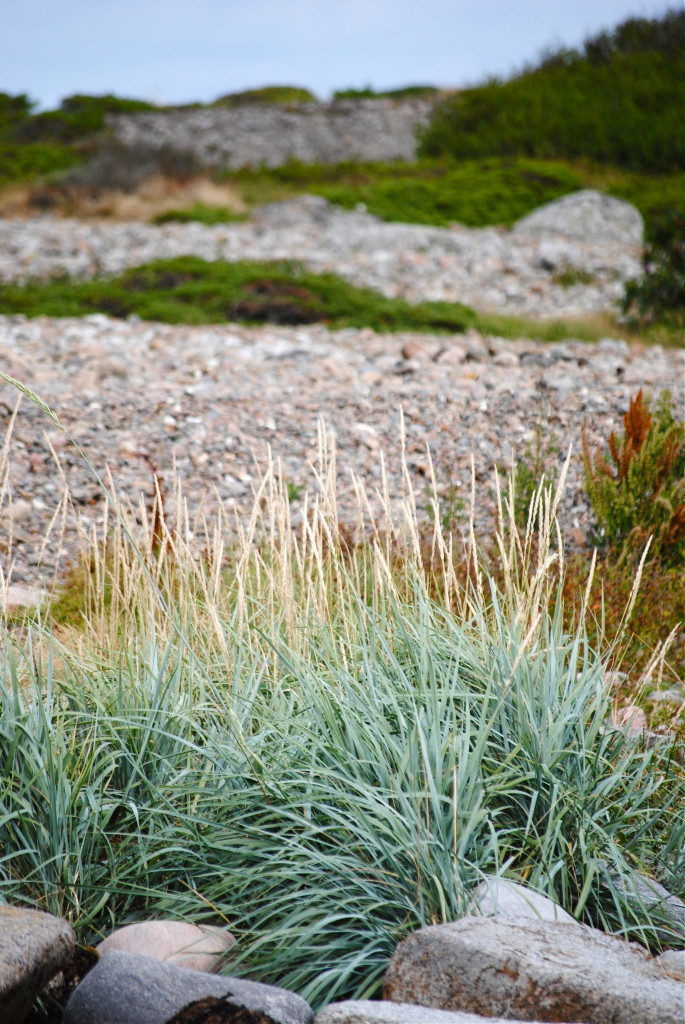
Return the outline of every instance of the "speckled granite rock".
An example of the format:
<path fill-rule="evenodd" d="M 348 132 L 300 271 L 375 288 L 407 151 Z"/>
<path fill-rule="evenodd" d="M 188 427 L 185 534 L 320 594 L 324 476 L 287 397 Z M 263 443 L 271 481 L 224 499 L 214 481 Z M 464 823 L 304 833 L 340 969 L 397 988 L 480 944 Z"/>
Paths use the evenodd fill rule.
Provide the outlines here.
<path fill-rule="evenodd" d="M 69 960 L 74 950 L 75 942 L 74 933 L 68 923 L 47 913 L 11 906 L 0 906 L 0 1020 L 5 1024 L 21 1024 L 43 988 L 50 980 Z"/>

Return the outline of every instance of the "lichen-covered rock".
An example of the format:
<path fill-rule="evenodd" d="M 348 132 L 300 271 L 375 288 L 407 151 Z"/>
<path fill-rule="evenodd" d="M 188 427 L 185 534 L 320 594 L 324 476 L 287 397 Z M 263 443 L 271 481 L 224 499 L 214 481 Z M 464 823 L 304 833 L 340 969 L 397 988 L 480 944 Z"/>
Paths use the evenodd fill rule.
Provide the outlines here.
<path fill-rule="evenodd" d="M 384 987 L 384 998 L 447 1010 L 476 1012 L 488 1017 L 497 1015 L 524 1020 L 585 1021 L 595 1024 L 682 1024 L 685 1008 L 685 984 L 667 976 L 659 964 L 641 948 L 583 925 L 512 918 L 466 918 L 453 923 L 422 928 L 400 943 L 389 964 Z"/>
<path fill-rule="evenodd" d="M 352 1000 L 329 1005 L 317 1014 L 314 1024 L 523 1024 L 510 1018 L 487 1018 L 471 1013 L 443 1011 L 416 1005 L 402 1004 L 385 1001 Z"/>
<path fill-rule="evenodd" d="M 69 924 L 65 921 L 46 913 L 10 906 L 0 906 L 0 1020 L 9 1024 L 20 1024 L 27 1015 L 40 992 L 55 974 L 66 965 L 73 953 L 75 945 L 75 936 Z"/>
<path fill-rule="evenodd" d="M 114 951 L 103 958 L 83 980 L 70 999 L 64 1012 L 63 1024 L 186 1024 L 205 1024 L 209 1021 L 229 1021 L 233 1024 L 312 1024 L 314 1015 L 306 1001 L 287 990 L 240 979 L 209 974 L 169 965 L 147 957 Z"/>
<path fill-rule="evenodd" d="M 611 241 L 634 246 L 643 245 L 644 223 L 638 210 L 628 202 L 593 190 L 582 190 L 570 194 L 540 207 L 516 223 L 513 229 L 515 233 L 538 237 L 561 235 L 587 243 L 600 240 Z"/>

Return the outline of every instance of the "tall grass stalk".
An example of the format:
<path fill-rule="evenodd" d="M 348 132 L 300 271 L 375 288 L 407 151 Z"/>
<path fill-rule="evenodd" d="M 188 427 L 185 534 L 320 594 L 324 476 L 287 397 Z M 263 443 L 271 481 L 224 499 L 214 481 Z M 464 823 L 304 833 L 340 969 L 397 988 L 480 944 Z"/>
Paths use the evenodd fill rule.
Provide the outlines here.
<path fill-rule="evenodd" d="M 454 542 L 433 523 L 430 546 L 442 573 L 429 566 L 408 474 L 399 514 L 381 468 L 381 521 L 371 515 L 371 499 L 358 479 L 356 537 L 338 523 L 335 447 L 321 428 L 315 491 L 304 497 L 302 522 L 293 524 L 286 482 L 275 459 L 265 469 L 247 522 L 189 520 L 180 485 L 175 488 L 173 522 L 159 490 L 154 508 L 128 509 L 109 483 L 107 520 L 84 552 L 80 619 L 69 624 L 39 613 L 14 630 L 8 621 L 0 661 L 0 892 L 4 898 L 66 915 L 86 942 L 117 924 L 158 915 L 226 923 L 240 939 L 232 969 L 297 990 L 315 1003 L 376 993 L 394 944 L 416 926 L 455 918 L 469 909 L 469 892 L 486 873 L 511 876 L 554 898 L 579 918 L 658 947 L 664 936 L 653 910 L 622 895 L 611 879 L 640 867 L 683 892 L 684 773 L 666 744 L 651 746 L 610 724 L 611 696 L 604 680 L 605 649 L 590 642 L 581 613 L 573 631 L 563 629 L 561 599 L 563 555 L 555 514 L 561 491 L 540 484 L 531 509 L 536 536 L 515 529 L 513 484 L 500 499 L 498 546 L 504 568 L 502 584 L 491 575 L 469 527 L 466 583 L 455 570 Z M 193 539 L 200 529 L 207 542 L 200 553 Z"/>

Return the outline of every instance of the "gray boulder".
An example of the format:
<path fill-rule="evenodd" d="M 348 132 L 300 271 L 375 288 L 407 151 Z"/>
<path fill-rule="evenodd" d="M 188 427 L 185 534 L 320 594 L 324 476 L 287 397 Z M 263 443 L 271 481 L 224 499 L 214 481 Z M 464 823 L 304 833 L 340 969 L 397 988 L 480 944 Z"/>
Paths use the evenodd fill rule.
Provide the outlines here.
<path fill-rule="evenodd" d="M 477 912 L 484 916 L 512 917 L 549 920 L 570 923 L 576 923 L 574 918 L 553 901 L 524 886 L 507 879 L 492 877 L 484 880 L 473 892 L 472 901 Z"/>
<path fill-rule="evenodd" d="M 541 238 L 560 235 L 587 243 L 602 241 L 614 242 L 628 246 L 641 246 L 643 241 L 644 223 L 639 211 L 629 203 L 611 196 L 591 190 L 584 190 L 572 193 L 539 208 L 517 222 L 512 229 L 514 233 Z"/>
<path fill-rule="evenodd" d="M 0 1020 L 13 1024 L 19 1024 L 27 1015 L 41 991 L 54 975 L 64 967 L 72 957 L 75 946 L 75 935 L 67 922 L 46 913 L 10 906 L 0 906 Z"/>
<path fill-rule="evenodd" d="M 486 1018 L 476 1014 L 445 1011 L 415 1005 L 394 1003 L 386 1001 L 353 1000 L 329 1005 L 317 1014 L 314 1024 L 523 1024 L 508 1018 Z"/>
<path fill-rule="evenodd" d="M 207 1020 L 229 1021 L 239 1024 L 312 1024 L 313 1014 L 308 1004 L 297 995 L 280 988 L 239 979 L 209 974 L 169 965 L 153 959 L 117 951 L 113 951 L 103 958 L 83 980 L 71 997 L 65 1009 L 62 1024 L 206 1024 Z"/>
<path fill-rule="evenodd" d="M 685 984 L 666 975 L 661 966 L 641 948 L 583 925 L 509 918 L 466 918 L 453 923 L 422 928 L 400 943 L 389 964 L 384 986 L 384 998 L 443 1009 L 530 1020 L 585 1021 L 591 1024 L 683 1024 L 685 1005 Z"/>
<path fill-rule="evenodd" d="M 625 882 L 618 874 L 611 878 L 611 884 L 619 894 L 625 898 L 628 903 L 637 906 L 643 904 L 647 906 L 652 914 L 659 917 L 665 927 L 659 931 L 663 941 L 667 943 L 677 936 L 685 937 L 685 903 L 654 880 L 634 870 Z"/>

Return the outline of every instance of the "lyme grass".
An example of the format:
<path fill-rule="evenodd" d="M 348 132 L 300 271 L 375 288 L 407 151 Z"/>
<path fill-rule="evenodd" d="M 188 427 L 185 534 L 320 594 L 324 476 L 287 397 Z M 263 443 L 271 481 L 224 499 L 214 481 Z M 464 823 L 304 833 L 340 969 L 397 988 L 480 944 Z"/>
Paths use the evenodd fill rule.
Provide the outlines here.
<path fill-rule="evenodd" d="M 320 431 L 316 492 L 303 496 L 303 524 L 293 527 L 287 484 L 276 465 L 267 466 L 248 521 L 205 523 L 206 549 L 197 553 L 180 494 L 173 524 L 158 504 L 140 528 L 109 487 L 110 518 L 88 553 L 93 565 L 79 624 L 58 624 L 39 614 L 5 631 L 0 670 L 0 895 L 68 916 L 85 942 L 117 923 L 161 915 L 226 923 L 240 939 L 235 970 L 298 990 L 318 1006 L 333 999 L 375 994 L 394 944 L 412 929 L 465 913 L 470 889 L 486 874 L 508 874 L 553 897 L 579 918 L 659 947 L 659 922 L 646 905 L 623 898 L 610 880 L 640 867 L 681 892 L 685 777 L 666 740 L 649 745 L 610 724 L 611 696 L 603 675 L 610 652 L 585 627 L 588 587 L 572 629 L 564 625 L 560 593 L 565 570 L 555 517 L 561 488 L 536 490 L 526 531 L 516 529 L 513 484 L 499 498 L 501 582 L 491 574 L 471 532 L 462 582 L 454 571 L 454 539 L 443 535 L 436 515 L 430 544 L 442 572 L 439 589 L 425 569 L 418 513 L 408 481 L 400 513 L 393 516 L 381 466 L 386 525 L 371 517 L 368 496 L 357 481 L 359 543 L 350 546 L 338 530 L 335 451 Z"/>

